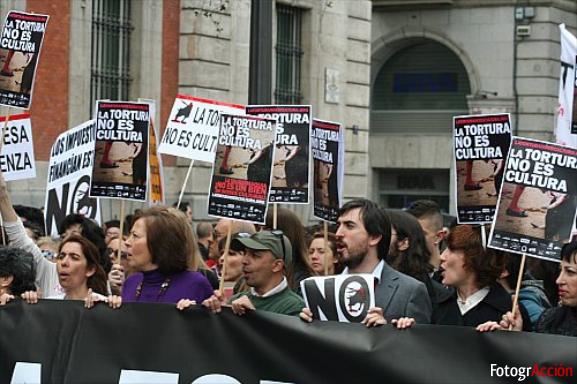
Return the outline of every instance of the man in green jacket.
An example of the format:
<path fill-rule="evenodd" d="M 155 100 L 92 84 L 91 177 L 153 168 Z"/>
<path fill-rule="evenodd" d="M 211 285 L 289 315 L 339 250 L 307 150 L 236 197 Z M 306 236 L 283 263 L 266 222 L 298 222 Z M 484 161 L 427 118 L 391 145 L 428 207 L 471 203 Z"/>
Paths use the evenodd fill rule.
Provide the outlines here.
<path fill-rule="evenodd" d="M 243 267 L 243 275 L 250 289 L 234 295 L 229 301 L 235 314 L 242 315 L 251 310 L 259 310 L 293 316 L 298 316 L 301 310 L 305 305 L 301 297 L 292 291 L 288 285 L 285 275 L 285 265 L 292 265 L 292 247 L 288 238 L 282 234 L 282 231 L 262 231 L 251 235 L 239 233 L 231 242 L 231 248 L 244 252 L 242 263 Z M 222 302 L 216 294 L 202 303 L 214 312 L 220 312 Z"/>

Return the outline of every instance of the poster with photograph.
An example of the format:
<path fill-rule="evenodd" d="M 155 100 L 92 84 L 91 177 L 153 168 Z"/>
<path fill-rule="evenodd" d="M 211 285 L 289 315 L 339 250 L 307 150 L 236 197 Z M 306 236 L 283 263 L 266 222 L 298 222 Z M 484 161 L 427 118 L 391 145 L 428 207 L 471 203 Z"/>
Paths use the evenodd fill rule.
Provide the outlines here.
<path fill-rule="evenodd" d="M 299 105 L 259 105 L 246 107 L 246 114 L 277 120 L 276 145 L 272 183 L 269 199 L 274 203 L 309 203 L 310 144 L 311 122 L 311 106 Z"/>
<path fill-rule="evenodd" d="M 44 209 L 46 233 L 53 237 L 58 237 L 60 226 L 66 216 L 73 213 L 80 214 L 100 224 L 101 220 L 99 199 L 89 197 L 94 153 L 95 133 L 96 125 L 94 120 L 90 120 L 59 135 L 52 146 L 48 165 L 46 195 Z"/>
<path fill-rule="evenodd" d="M 2 126 L 6 125 L 4 132 L 3 142 L 1 143 L 0 160 L 0 168 L 4 175 L 6 181 L 11 181 L 29 179 L 36 177 L 36 172 L 34 150 L 30 116 L 27 112 L 22 114 L 14 115 L 8 117 L 8 121 L 6 122 L 7 116 L 0 117 L 0 123 Z"/>
<path fill-rule="evenodd" d="M 344 135 L 340 124 L 323 120 L 313 119 L 312 126 L 311 143 L 313 162 L 313 179 L 314 187 L 313 191 L 314 211 L 314 216 L 320 219 L 332 222 L 336 222 L 338 215 L 338 210 L 342 202 L 342 190 L 344 175 Z"/>
<path fill-rule="evenodd" d="M 300 282 L 301 291 L 307 308 L 311 311 L 314 319 L 325 321 L 354 322 L 359 323 L 364 320 L 368 313 L 369 309 L 375 306 L 374 277 L 372 274 L 343 274 L 331 276 L 316 276 L 305 279 Z"/>
<path fill-rule="evenodd" d="M 245 115 L 245 106 L 189 96 L 180 94 L 176 98 L 163 136 L 159 148 L 159 153 L 208 162 L 214 163 L 219 130 L 220 115 L 224 113 L 238 115 Z M 232 171 L 229 169 L 224 169 L 224 173 Z"/>
<path fill-rule="evenodd" d="M 25 109 L 30 109 L 35 75 L 44 35 L 49 17 L 46 15 L 26 13 L 17 11 L 9 11 L 6 17 L 0 39 L 0 104 Z"/>
<path fill-rule="evenodd" d="M 559 25 L 560 31 L 561 54 L 560 57 L 560 75 L 558 95 L 558 101 L 559 105 L 556 118 L 556 124 L 555 133 L 557 143 L 575 148 L 577 148 L 577 47 L 577 37 L 567 30 L 565 24 Z"/>
<path fill-rule="evenodd" d="M 269 195 L 275 146 L 276 121 L 252 116 L 221 114 L 216 159 L 214 164 L 208 202 L 208 214 L 216 217 L 227 218 L 252 222 L 258 224 L 264 224 Z"/>
<path fill-rule="evenodd" d="M 150 107 L 148 103 L 105 101 L 98 101 L 96 111 L 96 132 L 95 155 L 90 193 L 91 197 L 115 198 L 145 201 L 147 196 L 148 154 Z"/>
<path fill-rule="evenodd" d="M 489 247 L 559 262 L 561 246 L 569 240 L 571 231 L 574 224 L 577 206 L 577 149 L 525 138 L 514 137 L 508 157 L 496 215 L 493 223 L 489 241 Z"/>
<path fill-rule="evenodd" d="M 453 118 L 453 142 L 456 179 L 454 183 L 457 206 L 457 218 L 459 224 L 483 224 L 492 222 L 496 207 L 503 176 L 504 167 L 511 141 L 511 126 L 509 114 L 494 114 L 490 115 L 481 115 L 459 116 Z"/>

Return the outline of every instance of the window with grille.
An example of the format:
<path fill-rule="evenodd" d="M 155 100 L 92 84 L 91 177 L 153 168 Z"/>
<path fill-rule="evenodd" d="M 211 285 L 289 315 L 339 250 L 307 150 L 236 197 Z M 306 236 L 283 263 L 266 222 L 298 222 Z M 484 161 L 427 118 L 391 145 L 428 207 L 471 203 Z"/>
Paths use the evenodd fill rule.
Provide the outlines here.
<path fill-rule="evenodd" d="M 131 0 L 92 0 L 92 15 L 91 69 L 91 111 L 94 106 L 94 101 L 100 99 L 123 100 L 128 99 L 132 79 L 130 75 L 130 36 L 133 29 L 131 21 Z"/>
<path fill-rule="evenodd" d="M 301 45 L 302 10 L 298 8 L 282 5 L 277 5 L 277 31 L 276 54 L 276 88 L 274 94 L 276 104 L 298 104 L 302 101 L 301 88 L 301 59 L 303 52 Z"/>

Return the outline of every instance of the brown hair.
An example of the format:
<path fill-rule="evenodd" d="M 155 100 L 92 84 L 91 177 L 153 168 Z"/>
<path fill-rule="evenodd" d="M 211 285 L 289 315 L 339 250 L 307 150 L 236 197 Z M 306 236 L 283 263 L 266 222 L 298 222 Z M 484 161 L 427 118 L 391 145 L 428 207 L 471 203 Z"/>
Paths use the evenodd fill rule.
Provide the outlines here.
<path fill-rule="evenodd" d="M 199 250 L 194 232 L 185 215 L 180 211 L 174 208 L 156 206 L 147 210 L 137 217 L 134 222 L 141 219 L 145 219 L 146 227 L 147 246 L 152 259 L 151 261 L 158 266 L 160 272 L 166 274 L 181 272 L 188 269 L 195 271 L 201 266 Z"/>
<path fill-rule="evenodd" d="M 452 251 L 462 251 L 464 255 L 464 269 L 475 274 L 475 279 L 479 288 L 489 286 L 497 281 L 504 267 L 504 255 L 501 253 L 497 254 L 492 249 L 483 249 L 480 227 L 474 227 L 470 225 L 459 225 L 451 230 L 447 238 L 448 248 Z"/>
<path fill-rule="evenodd" d="M 337 239 L 335 234 L 328 232 L 327 234 L 328 246 L 333 254 L 333 258 L 338 261 L 335 265 L 335 274 L 341 273 L 344 268 L 344 264 L 343 264 L 341 256 L 337 251 Z M 318 239 L 324 239 L 324 232 L 319 231 L 314 233 L 310 239 L 308 243 L 309 248 L 313 240 Z"/>
<path fill-rule="evenodd" d="M 94 244 L 82 236 L 75 234 L 71 234 L 63 240 L 61 242 L 58 249 L 58 255 L 62 250 L 63 246 L 68 243 L 76 243 L 80 245 L 83 254 L 87 262 L 87 268 L 95 271 L 87 280 L 87 287 L 100 294 L 107 295 L 108 291 L 107 286 L 107 278 L 106 274 L 98 261 L 100 253 Z"/>

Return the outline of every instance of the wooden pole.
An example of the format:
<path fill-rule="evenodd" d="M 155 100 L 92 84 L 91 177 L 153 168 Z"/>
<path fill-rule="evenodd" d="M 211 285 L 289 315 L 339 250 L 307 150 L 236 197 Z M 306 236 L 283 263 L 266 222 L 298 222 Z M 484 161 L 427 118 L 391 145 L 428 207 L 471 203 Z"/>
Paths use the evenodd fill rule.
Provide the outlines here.
<path fill-rule="evenodd" d="M 324 248 L 324 253 L 323 262 L 324 272 L 324 276 L 328 276 L 329 262 L 329 256 L 328 235 L 328 225 L 327 221 L 323 221 L 323 226 Z"/>
<path fill-rule="evenodd" d="M 519 273 L 516 286 L 512 310 L 513 318 L 515 318 L 516 310 L 518 302 L 519 293 L 524 272 L 524 268 L 525 264 L 526 256 L 527 255 L 523 254 L 522 257 L 519 270 Z M 511 323 L 508 330 L 512 330 L 513 325 Z"/>
<path fill-rule="evenodd" d="M 8 122 L 12 114 L 12 108 L 8 106 L 7 114 L 5 118 L 1 133 L 0 142 L 0 153 L 1 153 L 3 146 L 5 133 L 7 128 Z M 7 245 L 6 242 L 6 237 L 3 225 L 3 219 L 0 214 L 0 229 L 2 233 L 2 241 L 3 245 Z"/>
<path fill-rule="evenodd" d="M 179 209 L 185 189 L 193 167 L 194 161 L 195 160 L 191 160 L 185 179 L 183 183 L 179 197 L 176 208 Z"/>
<path fill-rule="evenodd" d="M 221 277 L 219 285 L 219 292 L 221 297 L 224 297 L 224 284 L 225 276 L 227 265 L 228 255 L 230 248 L 232 233 L 233 220 L 231 219 L 228 226 L 227 234 L 223 256 L 223 264 L 221 272 Z"/>
<path fill-rule="evenodd" d="M 122 240 L 124 227 L 125 207 L 125 201 L 121 199 L 120 204 L 121 204 L 120 209 L 120 236 L 119 241 L 120 239 L 119 246 L 117 252 L 117 264 L 121 265 L 121 256 Z"/>
<path fill-rule="evenodd" d="M 487 240 L 486 229 L 484 224 L 481 224 L 481 235 L 482 245 L 485 250 L 487 247 Z"/>
<path fill-rule="evenodd" d="M 278 219 L 278 204 L 274 203 L 273 204 L 273 230 L 275 230 L 277 229 Z"/>

